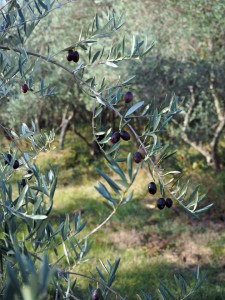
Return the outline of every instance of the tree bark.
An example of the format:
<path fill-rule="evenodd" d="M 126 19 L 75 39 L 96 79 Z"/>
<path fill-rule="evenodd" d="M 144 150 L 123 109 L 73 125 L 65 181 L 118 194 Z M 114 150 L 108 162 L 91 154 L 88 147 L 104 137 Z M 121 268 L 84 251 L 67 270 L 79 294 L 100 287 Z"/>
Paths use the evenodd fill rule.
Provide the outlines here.
<path fill-rule="evenodd" d="M 84 136 L 78 131 L 74 128 L 74 131 L 77 136 L 82 139 L 84 143 L 85 143 L 89 150 L 91 155 L 94 156 L 96 156 L 100 154 L 101 152 L 97 142 L 95 141 L 94 141 L 91 143 L 89 143 L 87 138 Z"/>
<path fill-rule="evenodd" d="M 73 117 L 74 114 L 73 111 L 70 113 L 68 117 L 67 116 L 68 106 L 67 106 L 64 113 L 63 112 L 62 122 L 60 126 L 61 128 L 60 132 L 59 145 L 60 150 L 63 150 L 64 146 L 65 139 L 66 135 L 66 131 L 70 122 Z"/>
<path fill-rule="evenodd" d="M 218 152 L 218 147 L 220 138 L 225 127 L 225 116 L 222 109 L 213 84 L 213 77 L 211 73 L 211 81 L 210 86 L 212 97 L 214 101 L 218 121 L 216 127 L 215 132 L 213 136 L 211 141 L 207 147 L 201 143 L 196 142 L 191 140 L 188 135 L 187 130 L 189 123 L 190 117 L 193 111 L 194 107 L 196 103 L 196 100 L 194 92 L 194 88 L 191 86 L 188 87 L 191 95 L 191 99 L 190 104 L 186 113 L 184 117 L 183 124 L 179 124 L 174 120 L 175 123 L 180 127 L 182 132 L 181 137 L 186 143 L 190 145 L 204 156 L 206 160 L 207 164 L 216 170 L 221 170 L 221 165 L 220 158 Z"/>
<path fill-rule="evenodd" d="M 39 117 L 36 113 L 34 120 L 35 126 L 36 126 L 36 130 L 39 134 L 40 130 L 40 124 Z"/>

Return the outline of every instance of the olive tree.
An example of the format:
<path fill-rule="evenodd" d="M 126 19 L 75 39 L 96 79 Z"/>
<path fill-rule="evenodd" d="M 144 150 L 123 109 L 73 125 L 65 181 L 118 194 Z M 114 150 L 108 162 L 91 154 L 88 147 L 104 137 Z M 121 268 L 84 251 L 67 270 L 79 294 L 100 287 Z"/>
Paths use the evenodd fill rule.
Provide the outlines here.
<path fill-rule="evenodd" d="M 70 265 L 84 260 L 90 246 L 87 239 L 107 223 L 122 205 L 129 205 L 134 193 L 132 187 L 140 167 L 146 167 L 153 181 L 146 183 L 146 188 L 152 196 L 160 189 L 161 196 L 156 204 L 160 210 L 176 204 L 193 216 L 208 209 L 211 205 L 198 205 L 206 197 L 199 192 L 199 185 L 194 189 L 178 170 L 164 170 L 163 161 L 173 154 L 160 141 L 159 136 L 163 133 L 166 126 L 180 111 L 178 98 L 174 97 L 163 107 L 151 106 L 143 101 L 134 101 L 133 94 L 130 90 L 133 74 L 128 74 L 127 78 L 118 78 L 111 82 L 104 78 L 104 68 L 119 69 L 122 62 L 134 59 L 142 59 L 153 48 L 141 39 L 133 38 L 131 43 L 119 35 L 113 40 L 114 33 L 122 29 L 124 22 L 123 16 L 116 14 L 114 10 L 108 13 L 96 14 L 87 28 L 83 28 L 78 39 L 54 53 L 49 46 L 46 55 L 27 48 L 27 42 L 32 36 L 32 32 L 41 20 L 57 9 L 63 9 L 67 2 L 62 3 L 46 0 L 24 1 L 9 1 L 1 7 L 0 53 L 1 57 L 1 101 L 10 101 L 17 96 L 19 91 L 27 97 L 33 93 L 43 100 L 54 93 L 53 87 L 46 85 L 47 73 L 37 77 L 41 61 L 65 72 L 84 94 L 88 95 L 93 107 L 91 121 L 94 137 L 107 163 L 108 169 L 97 169 L 100 179 L 95 187 L 111 210 L 109 215 L 87 234 L 82 236 L 81 233 L 86 224 L 77 212 L 72 218 L 68 215 L 55 227 L 49 217 L 53 208 L 55 191 L 57 184 L 57 175 L 53 167 L 43 175 L 34 161 L 41 151 L 51 151 L 51 145 L 55 135 L 54 131 L 48 132 L 38 132 L 34 122 L 30 121 L 30 126 L 22 123 L 19 132 L 6 127 L 2 122 L 1 126 L 11 139 L 7 150 L 3 151 L 0 164 L 1 184 L 1 209 L 0 213 L 1 223 L 0 251 L 1 259 L 1 295 L 3 299 L 82 299 L 77 293 L 75 276 L 85 278 L 89 281 L 89 299 L 111 299 L 126 299 L 112 288 L 120 260 L 105 263 L 101 261 L 101 268 L 97 267 L 97 276 L 70 271 Z M 158 289 L 162 298 L 184 299 L 197 290 L 204 279 L 197 268 L 192 284 L 188 286 L 182 275 L 174 276 L 177 288 L 174 292 L 162 283 Z M 102 128 L 101 114 L 112 110 L 118 119 L 116 130 Z M 129 143 L 131 133 L 139 146 L 134 154 L 121 151 L 121 139 Z M 140 116 L 145 120 L 145 128 L 141 133 L 136 130 L 134 120 Z M 152 299 L 149 293 L 143 291 L 138 293 L 136 299 Z M 95 77 L 91 75 L 92 68 L 102 68 L 102 76 Z M 20 174 L 21 179 L 16 188 L 11 181 L 15 174 Z M 112 41 L 109 52 L 105 51 L 105 38 Z M 64 57 L 64 63 L 57 59 L 60 55 Z M 87 57 L 87 62 L 81 59 L 81 54 Z M 122 102 L 125 109 L 119 109 Z M 38 109 L 38 102 L 33 105 Z M 156 163 L 154 156 L 159 157 Z M 108 170 L 114 174 L 112 178 Z M 60 256 L 60 249 L 64 251 Z"/>
<path fill-rule="evenodd" d="M 185 1 L 176 2 L 171 0 L 160 2 L 143 3 L 140 8 L 143 15 L 142 22 L 148 26 L 148 37 L 157 39 L 157 45 L 154 50 L 154 54 L 145 58 L 142 64 L 129 65 L 131 69 L 135 69 L 137 75 L 134 82 L 138 95 L 149 101 L 157 100 L 163 101 L 169 95 L 178 95 L 183 101 L 182 107 L 184 111 L 172 122 L 175 123 L 174 130 L 179 138 L 203 155 L 207 164 L 216 170 L 220 170 L 224 164 L 224 149 L 222 141 L 224 134 L 225 125 L 224 102 L 224 66 L 225 60 L 224 53 L 224 24 L 225 16 L 223 7 L 224 5 L 223 1 L 219 0 L 207 2 L 201 0 Z"/>

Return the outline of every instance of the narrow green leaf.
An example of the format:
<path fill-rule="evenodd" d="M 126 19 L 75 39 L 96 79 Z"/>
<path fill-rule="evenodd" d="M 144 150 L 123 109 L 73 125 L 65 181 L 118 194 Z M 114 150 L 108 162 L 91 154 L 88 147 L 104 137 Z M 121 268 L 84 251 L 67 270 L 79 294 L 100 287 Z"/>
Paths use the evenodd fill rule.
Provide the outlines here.
<path fill-rule="evenodd" d="M 167 118 L 162 124 L 160 128 L 161 131 L 170 121 L 173 117 L 174 116 L 171 116 Z"/>
<path fill-rule="evenodd" d="M 97 101 L 101 104 L 105 106 L 106 106 L 106 105 L 102 99 L 100 97 L 96 96 Z"/>
<path fill-rule="evenodd" d="M 103 110 L 103 108 L 101 105 L 100 108 L 99 106 L 95 112 L 94 117 L 95 118 L 96 118 L 100 115 Z"/>
<path fill-rule="evenodd" d="M 154 47 L 154 43 L 147 48 L 146 49 L 142 54 L 142 58 L 144 56 L 149 52 L 150 52 L 153 47 Z"/>
<path fill-rule="evenodd" d="M 97 59 L 101 52 L 100 50 L 98 51 L 94 54 L 94 55 L 92 59 L 92 63 L 91 61 L 92 65 Z"/>
<path fill-rule="evenodd" d="M 117 194 L 121 189 L 109 176 L 102 171 L 100 169 L 96 168 L 97 172 L 103 177 L 112 188 Z"/>
<path fill-rule="evenodd" d="M 95 17 L 96 29 L 99 30 L 99 18 L 97 13 Z"/>
<path fill-rule="evenodd" d="M 39 272 L 40 276 L 41 290 L 45 291 L 45 288 L 46 290 L 48 280 L 49 272 L 48 257 L 46 253 L 45 253 L 42 260 L 41 266 L 40 273 Z"/>
<path fill-rule="evenodd" d="M 172 171 L 168 172 L 160 176 L 165 176 L 171 174 L 180 174 L 182 172 L 178 171 Z"/>
<path fill-rule="evenodd" d="M 166 295 L 165 292 L 162 287 L 158 287 L 160 288 L 158 289 L 160 294 L 163 299 L 164 300 L 169 300 Z"/>
<path fill-rule="evenodd" d="M 64 223 L 63 230 L 62 234 L 63 240 L 66 240 L 68 235 L 68 231 L 70 223 L 69 222 L 69 216 L 67 213 L 66 218 L 66 219 Z"/>
<path fill-rule="evenodd" d="M 99 275 L 103 281 L 103 282 L 107 282 L 106 278 L 105 277 L 96 265 L 96 269 Z"/>
<path fill-rule="evenodd" d="M 139 165 L 135 168 L 134 173 L 133 173 L 131 182 L 135 182 L 134 181 L 138 172 L 139 168 L 141 164 Z"/>
<path fill-rule="evenodd" d="M 28 185 L 25 185 L 25 186 L 19 196 L 19 198 L 15 207 L 16 210 L 18 210 L 21 206 L 25 197 L 26 194 L 28 190 Z"/>
<path fill-rule="evenodd" d="M 127 189 L 128 189 L 130 185 L 127 183 L 128 182 L 123 180 L 117 179 L 116 180 L 117 184 L 118 183 Z"/>
<path fill-rule="evenodd" d="M 125 117 L 125 118 L 133 113 L 142 106 L 143 106 L 144 102 L 145 101 L 140 101 L 142 102 L 139 102 L 132 106 L 126 113 L 124 117 Z"/>
<path fill-rule="evenodd" d="M 203 212 L 207 210 L 215 204 L 212 203 L 202 208 L 195 211 L 194 213 L 198 214 L 199 213 Z"/>
<path fill-rule="evenodd" d="M 26 283 L 24 284 L 28 283 L 28 277 L 25 269 L 25 265 L 19 252 L 16 252 L 16 259 L 19 266 L 21 275 L 22 275 L 23 283 Z"/>
<path fill-rule="evenodd" d="M 109 192 L 105 186 L 105 185 L 100 182 L 98 182 L 98 186 L 95 186 L 95 188 L 102 196 L 108 200 L 112 199 L 111 198 L 111 196 Z"/>
<path fill-rule="evenodd" d="M 116 151 L 116 149 L 117 151 L 120 146 L 120 142 L 116 142 L 118 143 L 112 145 L 112 146 L 109 147 L 111 148 L 107 151 L 106 152 L 107 155 L 111 153 Z"/>
<path fill-rule="evenodd" d="M 63 241 L 62 245 L 63 243 L 63 248 L 65 256 L 69 265 L 70 265 L 70 263 L 69 259 L 68 254 L 65 243 Z"/>
<path fill-rule="evenodd" d="M 129 153 L 127 157 L 127 169 L 130 180 L 131 181 L 132 181 L 132 177 L 134 176 L 132 174 L 133 170 L 132 172 L 133 167 L 133 163 L 131 153 Z"/>
<path fill-rule="evenodd" d="M 32 219 L 35 220 L 43 220 L 47 218 L 47 216 L 45 215 L 29 215 L 21 213 L 20 214 L 26 218 Z"/>
<path fill-rule="evenodd" d="M 133 197 L 133 191 L 131 191 L 128 195 L 123 201 L 122 204 L 125 204 L 131 201 Z"/>
<path fill-rule="evenodd" d="M 125 86 L 130 84 L 131 82 L 136 76 L 135 75 L 126 80 L 122 82 L 122 85 Z"/>
<path fill-rule="evenodd" d="M 105 272 L 109 274 L 109 272 L 105 265 L 101 259 L 99 259 L 100 262 L 102 266 L 105 271 Z"/>
<path fill-rule="evenodd" d="M 154 121 L 153 127 L 153 131 L 157 131 L 155 130 L 157 129 L 161 119 L 161 115 L 157 115 L 156 119 Z"/>
<path fill-rule="evenodd" d="M 20 295 L 20 284 L 17 278 L 16 273 L 14 268 L 13 268 L 7 263 L 6 269 L 9 276 L 11 283 L 12 281 L 13 287 Z"/>
<path fill-rule="evenodd" d="M 133 34 L 133 38 L 131 52 L 130 56 L 132 57 L 134 55 L 135 51 L 136 42 L 136 38 Z"/>
<path fill-rule="evenodd" d="M 206 277 L 207 273 L 205 273 L 197 283 L 194 288 L 196 289 L 194 290 L 196 290 L 201 286 L 204 281 Z"/>
<path fill-rule="evenodd" d="M 118 67 L 116 64 L 110 61 L 106 61 L 105 64 L 111 67 L 116 68 Z"/>
<path fill-rule="evenodd" d="M 161 287 L 166 291 L 173 300 L 176 300 L 176 297 L 174 295 L 169 289 L 166 285 L 161 282 L 160 283 Z"/>
<path fill-rule="evenodd" d="M 111 165 L 113 164 L 108 164 L 109 167 L 121 177 L 121 179 L 125 181 L 126 183 L 126 180 L 127 182 L 126 177 L 124 173 L 121 168 L 120 168 L 118 164 L 115 164 Z"/>

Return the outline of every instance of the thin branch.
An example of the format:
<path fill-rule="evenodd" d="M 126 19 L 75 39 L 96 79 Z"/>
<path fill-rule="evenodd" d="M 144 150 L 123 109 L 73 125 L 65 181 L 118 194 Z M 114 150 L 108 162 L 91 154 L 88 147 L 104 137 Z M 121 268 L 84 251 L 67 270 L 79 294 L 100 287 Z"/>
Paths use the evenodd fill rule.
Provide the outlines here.
<path fill-rule="evenodd" d="M 72 75 L 73 75 L 73 71 L 65 66 L 52 59 L 51 59 L 48 57 L 31 51 L 27 51 L 26 53 L 31 56 L 40 58 L 41 59 L 57 66 L 64 70 Z M 0 45 L 0 49 L 8 51 L 12 50 L 17 53 L 21 53 L 21 50 L 17 48 L 10 48 L 6 46 Z"/>
<path fill-rule="evenodd" d="M 119 207 L 119 206 L 118 204 L 117 208 L 114 209 L 108 216 L 105 220 L 96 227 L 83 238 L 82 239 L 82 240 L 86 239 L 90 236 L 96 232 L 109 221 L 116 212 Z"/>
<path fill-rule="evenodd" d="M 94 281 L 100 284 L 103 284 L 103 282 L 91 277 L 80 273 L 74 272 L 65 272 L 65 274 L 69 274 L 78 276 L 83 277 L 90 280 Z M 127 300 L 123 297 L 118 293 L 106 285 L 104 285 L 105 288 L 114 294 L 122 300 Z"/>

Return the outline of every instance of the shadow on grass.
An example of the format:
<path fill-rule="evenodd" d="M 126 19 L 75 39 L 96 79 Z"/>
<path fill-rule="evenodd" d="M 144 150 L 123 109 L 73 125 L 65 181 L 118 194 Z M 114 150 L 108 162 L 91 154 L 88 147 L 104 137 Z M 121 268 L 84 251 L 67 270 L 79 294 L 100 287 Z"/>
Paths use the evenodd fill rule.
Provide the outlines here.
<path fill-rule="evenodd" d="M 77 198 L 74 195 L 74 199 L 68 199 L 67 204 L 64 205 L 63 208 L 58 209 L 54 208 L 52 214 L 55 215 L 60 215 L 71 214 L 71 216 L 76 212 L 81 211 L 84 219 L 87 218 L 90 225 L 96 225 L 103 220 L 111 213 L 112 209 L 107 203 L 103 200 L 92 199 L 87 197 L 81 197 Z M 150 213 L 143 202 L 139 201 L 134 198 L 130 203 L 120 207 L 117 212 L 112 218 L 115 229 L 121 225 L 126 226 L 126 228 L 134 228 L 139 229 L 143 228 Z"/>
<path fill-rule="evenodd" d="M 173 274 L 182 274 L 188 284 L 187 289 L 190 292 L 190 285 L 194 287 L 194 282 L 192 272 L 196 272 L 196 267 L 190 266 L 190 268 L 184 268 L 175 264 L 167 262 L 146 260 L 141 262 L 143 263 L 137 267 L 134 262 L 132 269 L 127 270 L 123 268 L 123 261 L 121 261 L 121 268 L 118 269 L 115 281 L 112 286 L 112 289 L 128 300 L 137 300 L 137 294 L 141 295 L 141 290 L 143 290 L 150 294 L 154 300 L 158 300 L 162 299 L 159 294 L 158 289 L 161 282 L 166 285 L 175 296 L 176 300 L 185 299 L 179 295 L 179 289 L 177 289 Z M 222 281 L 218 281 L 218 268 L 205 265 L 200 268 L 204 274 L 207 270 L 207 276 L 203 283 L 197 291 L 189 296 L 187 299 L 194 300 L 224 300 L 225 292 L 225 287 Z M 77 285 L 74 289 L 74 295 L 83 300 L 87 300 L 91 299 L 88 289 L 89 282 L 95 288 L 97 288 L 96 283 L 89 280 L 78 277 L 77 280 Z M 87 270 L 82 272 L 85 274 L 91 276 L 89 272 L 96 274 L 93 266 Z M 107 300 L 114 300 L 119 299 L 113 293 L 109 293 Z M 168 300 L 175 299 L 168 296 Z M 132 256 L 128 259 L 132 260 Z M 99 279 L 98 276 L 95 277 Z"/>
<path fill-rule="evenodd" d="M 120 250 L 108 238 L 111 232 L 121 230 L 121 228 L 134 229 L 142 231 L 147 229 L 150 233 L 157 230 L 162 239 L 165 235 L 169 235 L 178 230 L 172 224 L 175 212 L 153 210 L 147 209 L 145 203 L 136 198 L 128 204 L 121 207 L 108 224 L 104 227 L 104 231 L 90 238 L 94 240 L 90 256 L 94 256 L 94 259 L 83 265 L 79 266 L 79 272 L 90 276 L 90 272 L 96 274 L 95 266 L 99 265 L 98 258 L 113 261 L 116 255 L 121 256 L 121 265 L 118 271 L 114 289 L 130 300 L 137 299 L 135 294 L 140 293 L 141 288 L 151 293 L 154 299 L 160 299 L 157 291 L 160 280 L 173 291 L 175 291 L 175 283 L 173 277 L 173 273 L 178 271 L 186 277 L 190 277 L 188 272 L 186 266 L 173 263 L 164 257 L 159 253 L 153 257 L 148 256 L 144 245 L 127 249 Z M 83 218 L 88 220 L 88 226 L 93 228 L 107 217 L 112 210 L 104 206 L 102 200 L 83 197 L 73 195 L 61 210 L 54 209 L 53 215 L 69 213 L 72 214 L 76 211 L 83 211 L 84 215 Z M 194 294 L 187 298 L 191 300 L 225 300 L 225 263 L 220 265 L 213 262 L 210 264 L 202 264 L 201 269 L 208 274 L 202 287 Z M 91 299 L 88 293 L 88 281 L 83 279 L 77 279 L 79 293 L 76 295 L 81 299 L 86 300 Z M 110 296 L 106 299 L 117 299 L 113 296 Z M 190 266 L 191 271 L 197 267 Z M 179 230 L 190 230 L 184 227 Z M 196 228 L 200 231 L 203 229 Z M 167 219 L 168 215 L 171 218 Z M 196 230 L 195 224 L 193 224 Z"/>

